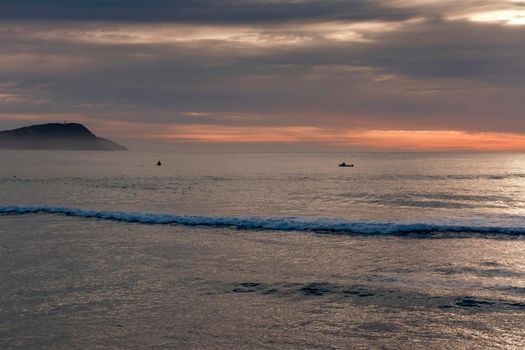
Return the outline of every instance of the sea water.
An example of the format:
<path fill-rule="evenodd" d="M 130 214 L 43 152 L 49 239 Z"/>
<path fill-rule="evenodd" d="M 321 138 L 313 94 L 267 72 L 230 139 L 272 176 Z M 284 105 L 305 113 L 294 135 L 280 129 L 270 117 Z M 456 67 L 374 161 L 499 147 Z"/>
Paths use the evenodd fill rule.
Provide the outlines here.
<path fill-rule="evenodd" d="M 504 153 L 189 153 L 1 151 L 0 156 L 0 348 L 280 348 L 422 348 L 493 348 L 522 349 L 525 339 L 525 155 Z M 338 168 L 341 161 L 356 164 L 353 168 Z"/>

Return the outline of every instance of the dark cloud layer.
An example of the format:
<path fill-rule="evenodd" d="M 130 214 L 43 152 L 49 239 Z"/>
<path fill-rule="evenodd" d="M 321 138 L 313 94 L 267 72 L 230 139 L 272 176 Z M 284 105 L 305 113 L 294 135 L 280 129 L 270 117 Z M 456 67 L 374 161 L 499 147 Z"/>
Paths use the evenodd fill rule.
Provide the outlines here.
<path fill-rule="evenodd" d="M 1 0 L 0 5 L 0 18 L 12 20 L 72 20 L 95 21 L 163 22 L 216 23 L 267 23 L 287 21 L 351 20 L 400 20 L 410 18 L 416 14 L 414 10 L 389 7 L 380 4 L 385 2 L 360 0 L 348 1 L 333 0 L 313 1 L 281 1 L 209 0 L 116 0 L 98 1 L 90 0 L 56 1 L 20 0 Z"/>

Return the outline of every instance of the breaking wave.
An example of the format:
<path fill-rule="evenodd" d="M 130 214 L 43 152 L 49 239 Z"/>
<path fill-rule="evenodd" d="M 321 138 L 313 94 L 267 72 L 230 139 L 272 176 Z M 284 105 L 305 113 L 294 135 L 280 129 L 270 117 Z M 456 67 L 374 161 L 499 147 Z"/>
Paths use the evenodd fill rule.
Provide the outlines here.
<path fill-rule="evenodd" d="M 281 217 L 246 217 L 224 216 L 199 216 L 122 212 L 86 210 L 75 208 L 40 206 L 0 206 L 0 215 L 12 215 L 35 214 L 39 213 L 108 220 L 132 223 L 170 225 L 228 227 L 246 230 L 262 230 L 318 232 L 365 235 L 404 235 L 417 234 L 421 235 L 447 233 L 457 234 L 461 233 L 468 234 L 507 235 L 518 236 L 525 235 L 525 226 L 504 226 L 476 224 L 467 224 L 404 223 L 394 222 L 357 221 L 349 221 L 341 219 L 325 218 Z M 520 220 L 521 224 L 525 224 L 525 220 Z"/>

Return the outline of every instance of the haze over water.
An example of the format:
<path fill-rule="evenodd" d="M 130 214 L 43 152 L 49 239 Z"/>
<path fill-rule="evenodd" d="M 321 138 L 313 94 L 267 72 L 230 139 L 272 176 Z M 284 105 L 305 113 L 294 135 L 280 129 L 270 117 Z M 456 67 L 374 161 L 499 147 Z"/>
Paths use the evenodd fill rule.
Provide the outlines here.
<path fill-rule="evenodd" d="M 523 328 L 525 305 L 525 240 L 525 155 L 507 153 L 222 153 L 68 152 L 2 151 L 0 175 L 0 265 L 9 267 L 1 270 L 0 341 L 4 348 L 230 348 L 436 348 L 491 348 L 522 349 L 525 345 Z M 356 164 L 354 168 L 337 168 L 340 161 Z"/>

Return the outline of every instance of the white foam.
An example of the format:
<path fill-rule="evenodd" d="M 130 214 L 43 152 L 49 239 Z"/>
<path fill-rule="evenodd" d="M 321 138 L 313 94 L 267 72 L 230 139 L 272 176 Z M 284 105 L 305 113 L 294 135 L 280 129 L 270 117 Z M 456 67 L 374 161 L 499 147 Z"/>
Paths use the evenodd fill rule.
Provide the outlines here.
<path fill-rule="evenodd" d="M 119 212 L 86 210 L 74 208 L 39 206 L 20 206 L 9 205 L 0 207 L 0 215 L 16 215 L 42 213 L 71 216 L 83 218 L 92 218 L 132 223 L 151 224 L 167 224 L 193 226 L 218 226 L 249 230 L 307 231 L 371 235 L 372 234 L 393 235 L 439 233 L 471 233 L 492 234 L 525 235 L 525 226 L 501 226 L 468 223 L 468 225 L 460 224 L 410 223 L 362 221 L 349 221 L 340 219 L 324 218 L 278 217 L 245 217 L 223 216 L 199 216 Z"/>

